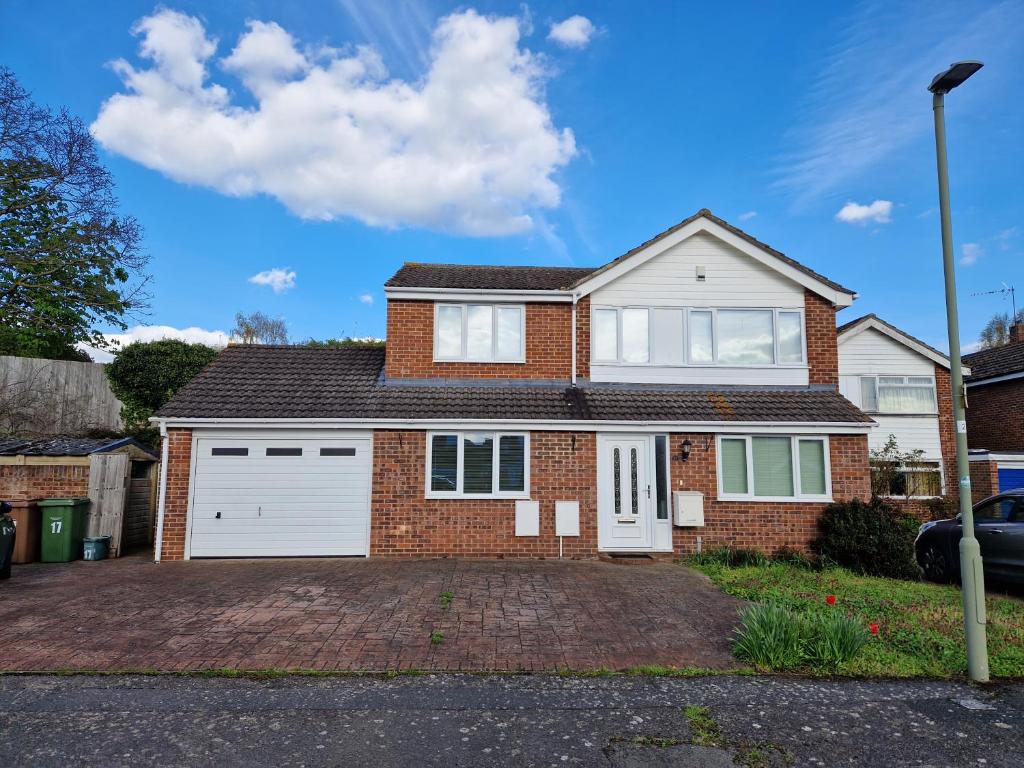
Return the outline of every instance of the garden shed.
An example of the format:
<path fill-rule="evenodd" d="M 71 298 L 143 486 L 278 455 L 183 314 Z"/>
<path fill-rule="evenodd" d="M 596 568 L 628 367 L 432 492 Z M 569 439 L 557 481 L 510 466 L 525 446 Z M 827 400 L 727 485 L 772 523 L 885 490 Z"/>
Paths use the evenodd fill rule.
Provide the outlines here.
<path fill-rule="evenodd" d="M 50 498 L 89 497 L 91 501 L 86 535 L 111 535 L 111 555 L 117 556 L 125 549 L 147 546 L 151 543 L 156 502 L 157 472 L 157 453 L 133 438 L 85 438 L 60 436 L 41 438 L 0 438 L 0 500 L 26 501 Z"/>

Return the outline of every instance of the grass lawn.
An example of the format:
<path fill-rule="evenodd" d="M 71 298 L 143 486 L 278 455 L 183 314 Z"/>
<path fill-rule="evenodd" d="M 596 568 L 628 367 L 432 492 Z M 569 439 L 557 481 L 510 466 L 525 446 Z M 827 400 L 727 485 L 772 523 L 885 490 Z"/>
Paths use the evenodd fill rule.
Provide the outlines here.
<path fill-rule="evenodd" d="M 857 676 L 908 677 L 915 676 L 942 677 L 966 675 L 960 591 L 956 587 L 856 575 L 841 568 L 817 570 L 781 563 L 733 568 L 716 562 L 693 562 L 687 564 L 704 573 L 728 594 L 754 602 L 776 602 L 795 612 L 839 610 L 867 625 L 877 622 L 880 631 L 857 656 L 840 668 L 840 673 Z M 990 670 L 993 677 L 1024 677 L 1024 600 L 990 595 L 987 600 Z M 826 595 L 836 595 L 836 605 L 828 606 L 825 601 Z"/>

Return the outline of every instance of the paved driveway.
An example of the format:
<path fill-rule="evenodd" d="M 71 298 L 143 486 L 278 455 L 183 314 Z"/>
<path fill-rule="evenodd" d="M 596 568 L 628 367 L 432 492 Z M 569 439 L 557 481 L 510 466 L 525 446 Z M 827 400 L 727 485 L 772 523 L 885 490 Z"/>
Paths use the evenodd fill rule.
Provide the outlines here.
<path fill-rule="evenodd" d="M 717 590 L 699 574 L 677 565 L 627 566 L 600 562 L 423 560 L 411 561 L 330 559 L 201 561 L 155 564 L 140 555 L 107 562 L 16 566 L 12 580 L 0 583 L 0 670 L 177 670 L 297 668 L 377 671 L 405 669 L 514 671 L 620 669 L 644 665 L 733 667 L 728 638 L 737 618 L 738 603 Z M 452 594 L 450 608 L 442 608 L 442 593 Z"/>

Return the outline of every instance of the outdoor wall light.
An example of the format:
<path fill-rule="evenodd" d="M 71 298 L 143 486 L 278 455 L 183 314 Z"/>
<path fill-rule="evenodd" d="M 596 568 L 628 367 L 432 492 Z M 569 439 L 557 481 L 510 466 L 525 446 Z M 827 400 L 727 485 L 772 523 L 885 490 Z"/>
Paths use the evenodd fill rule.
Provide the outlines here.
<path fill-rule="evenodd" d="M 689 439 L 685 439 L 682 444 L 681 449 L 681 457 L 684 462 L 688 460 L 692 449 L 692 444 Z"/>

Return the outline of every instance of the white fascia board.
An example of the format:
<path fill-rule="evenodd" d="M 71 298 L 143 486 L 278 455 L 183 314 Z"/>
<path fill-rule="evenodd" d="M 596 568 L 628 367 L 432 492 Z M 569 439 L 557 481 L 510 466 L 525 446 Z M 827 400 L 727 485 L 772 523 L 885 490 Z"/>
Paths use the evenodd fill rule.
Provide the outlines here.
<path fill-rule="evenodd" d="M 265 419 L 168 418 L 152 420 L 169 428 L 276 428 L 283 429 L 314 428 L 438 430 L 446 429 L 483 431 L 488 430 L 663 433 L 668 432 L 815 434 L 865 434 L 876 427 L 877 423 L 783 422 L 679 422 L 657 421 L 612 421 L 522 420 L 518 419 L 492 420 L 427 419 L 415 420 L 315 419 Z"/>
<path fill-rule="evenodd" d="M 967 382 L 966 386 L 970 388 L 978 386 L 1020 379 L 1024 379 L 1024 371 Z M 965 368 L 964 372 L 966 376 L 970 373 L 969 369 Z"/>
<path fill-rule="evenodd" d="M 795 282 L 822 296 L 838 307 L 851 306 L 857 294 L 839 291 L 800 270 L 713 222 L 700 218 L 625 259 L 620 263 L 579 284 L 576 289 L 581 297 L 587 295 L 617 279 L 628 272 L 696 234 L 706 232 Z"/>
<path fill-rule="evenodd" d="M 893 340 L 903 345 L 922 356 L 948 369 L 950 368 L 949 358 L 926 347 L 915 340 L 872 318 L 868 318 L 863 321 L 839 334 L 838 341 L 840 345 L 869 329 L 873 329 Z M 970 374 L 970 368 L 963 367 L 964 376 Z"/>
<path fill-rule="evenodd" d="M 530 290 L 520 290 L 514 291 L 504 290 L 468 289 L 390 287 L 385 289 L 385 297 L 391 299 L 465 302 L 469 301 L 492 302 L 509 302 L 524 303 L 535 302 L 572 303 L 573 293 L 566 291 Z"/>

